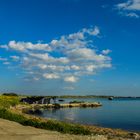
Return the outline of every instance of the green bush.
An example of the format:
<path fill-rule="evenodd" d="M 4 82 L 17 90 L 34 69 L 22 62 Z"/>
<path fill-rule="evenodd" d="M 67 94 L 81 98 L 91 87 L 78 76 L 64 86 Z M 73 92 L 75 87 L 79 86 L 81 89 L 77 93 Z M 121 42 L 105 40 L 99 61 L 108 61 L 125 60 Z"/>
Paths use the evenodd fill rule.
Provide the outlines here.
<path fill-rule="evenodd" d="M 6 96 L 2 95 L 1 97 L 0 95 L 0 107 L 7 108 L 9 108 L 10 106 L 14 106 L 18 104 L 19 104 L 19 97 L 13 96 Z"/>
<path fill-rule="evenodd" d="M 19 96 L 15 93 L 4 93 L 1 95 L 8 96 Z"/>
<path fill-rule="evenodd" d="M 69 104 L 76 103 L 84 103 L 84 101 L 79 101 L 75 100 L 68 103 L 71 103 Z"/>
<path fill-rule="evenodd" d="M 59 109 L 60 108 L 60 104 L 56 103 L 54 104 L 54 108 Z"/>

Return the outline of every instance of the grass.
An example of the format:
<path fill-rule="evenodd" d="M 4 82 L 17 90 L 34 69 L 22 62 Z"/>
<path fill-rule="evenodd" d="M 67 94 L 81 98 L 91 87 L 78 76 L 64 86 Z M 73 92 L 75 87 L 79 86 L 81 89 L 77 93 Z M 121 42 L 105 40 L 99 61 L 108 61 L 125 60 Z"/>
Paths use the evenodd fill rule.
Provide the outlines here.
<path fill-rule="evenodd" d="M 0 98 L 0 107 L 3 108 L 10 108 L 10 106 L 14 106 L 18 104 L 19 104 L 19 97 L 17 96 L 9 96 L 1 95 Z"/>
<path fill-rule="evenodd" d="M 14 121 L 26 126 L 32 126 L 37 128 L 41 128 L 43 129 L 57 131 L 62 133 L 77 134 L 88 135 L 92 133 L 87 129 L 79 125 L 66 123 L 53 120 L 42 121 L 36 118 L 28 118 L 23 115 L 14 113 L 10 111 L 9 110 L 4 108 L 0 108 L 0 118 L 6 119 L 12 121 Z"/>

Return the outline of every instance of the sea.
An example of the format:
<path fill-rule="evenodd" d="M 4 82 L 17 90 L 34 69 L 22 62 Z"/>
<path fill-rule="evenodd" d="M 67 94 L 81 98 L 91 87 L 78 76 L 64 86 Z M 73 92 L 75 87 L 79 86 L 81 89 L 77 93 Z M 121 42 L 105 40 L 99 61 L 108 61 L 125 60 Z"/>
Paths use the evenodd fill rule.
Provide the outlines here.
<path fill-rule="evenodd" d="M 108 98 L 67 98 L 65 99 L 64 97 L 64 101 L 59 103 L 68 103 L 68 102 L 76 100 L 76 101 L 93 102 L 99 102 L 103 105 L 101 107 L 91 108 L 92 107 L 85 108 L 73 107 L 75 108 L 70 108 L 50 109 L 45 109 L 42 114 L 40 114 L 38 115 L 45 118 L 49 118 L 59 120 L 66 122 L 78 123 L 79 124 L 93 125 L 110 128 L 115 128 L 132 131 L 140 131 L 140 98 L 115 98 L 112 100 L 108 100 Z"/>

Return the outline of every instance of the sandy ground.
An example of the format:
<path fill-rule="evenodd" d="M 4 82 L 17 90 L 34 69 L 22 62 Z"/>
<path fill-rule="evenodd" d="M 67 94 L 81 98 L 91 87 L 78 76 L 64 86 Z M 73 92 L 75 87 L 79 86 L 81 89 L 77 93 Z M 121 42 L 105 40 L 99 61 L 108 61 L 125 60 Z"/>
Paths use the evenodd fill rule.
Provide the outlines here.
<path fill-rule="evenodd" d="M 45 130 L 41 129 L 33 128 L 35 127 L 25 126 L 21 125 L 15 122 L 10 121 L 2 119 L 0 119 L 0 140 L 108 140 L 106 136 L 96 135 L 98 136 L 85 136 L 77 135 L 63 134 L 58 132 Z M 123 138 L 112 138 L 115 140 L 123 140 L 125 139 Z M 127 139 L 126 139 L 125 140 L 129 140 Z"/>
<path fill-rule="evenodd" d="M 84 136 L 74 135 L 66 134 L 62 134 L 58 132 L 51 131 L 40 129 L 35 128 L 33 127 L 27 126 L 23 126 L 15 122 L 10 121 L 2 119 L 0 119 L 0 140 L 107 140 L 106 137 L 102 136 Z"/>

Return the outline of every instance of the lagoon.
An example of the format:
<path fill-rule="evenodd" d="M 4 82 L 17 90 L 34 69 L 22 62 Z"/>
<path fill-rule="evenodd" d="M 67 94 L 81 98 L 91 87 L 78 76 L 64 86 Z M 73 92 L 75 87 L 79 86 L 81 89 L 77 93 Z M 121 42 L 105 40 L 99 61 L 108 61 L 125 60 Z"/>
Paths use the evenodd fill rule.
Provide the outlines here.
<path fill-rule="evenodd" d="M 81 124 L 95 125 L 98 126 L 112 128 L 116 128 L 133 131 L 140 131 L 140 99 L 134 98 L 115 98 L 114 100 L 110 101 L 106 98 L 79 98 L 77 99 L 69 98 L 67 99 L 63 99 L 65 100 L 64 103 L 66 103 L 75 100 L 83 101 L 88 102 L 101 102 L 103 106 L 102 107 L 92 108 L 81 108 L 75 107 L 77 108 L 70 108 L 50 109 L 45 109 L 41 115 L 40 113 L 40 116 L 46 118 L 50 118 L 59 120 L 67 122 L 71 122 Z"/>

